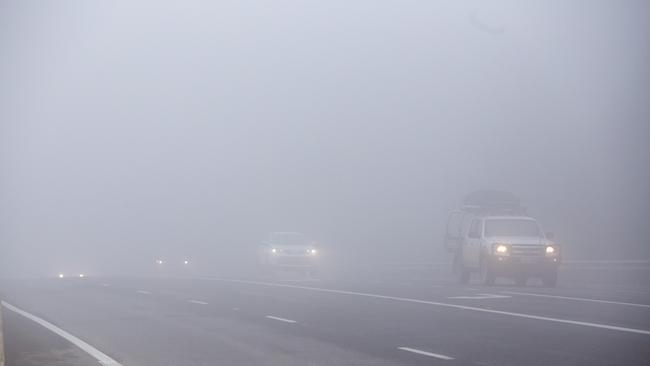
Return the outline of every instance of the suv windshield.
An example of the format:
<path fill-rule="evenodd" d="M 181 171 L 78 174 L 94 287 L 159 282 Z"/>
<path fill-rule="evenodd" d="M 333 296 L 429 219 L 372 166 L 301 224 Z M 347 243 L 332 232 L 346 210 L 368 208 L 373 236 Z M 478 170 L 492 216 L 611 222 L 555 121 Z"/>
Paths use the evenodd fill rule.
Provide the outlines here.
<path fill-rule="evenodd" d="M 539 237 L 541 233 L 536 221 L 523 219 L 494 219 L 490 220 L 486 220 L 485 229 L 485 237 L 502 236 L 511 236 L 534 237 Z"/>
<path fill-rule="evenodd" d="M 289 245 L 306 245 L 307 241 L 306 237 L 302 234 L 298 233 L 276 233 L 272 235 L 272 241 L 274 244 Z"/>

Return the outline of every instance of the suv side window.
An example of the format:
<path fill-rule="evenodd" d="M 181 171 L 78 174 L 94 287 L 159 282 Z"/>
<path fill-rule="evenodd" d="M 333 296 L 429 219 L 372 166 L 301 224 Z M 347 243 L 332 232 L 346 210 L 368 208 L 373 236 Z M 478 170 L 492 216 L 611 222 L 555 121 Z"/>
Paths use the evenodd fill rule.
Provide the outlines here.
<path fill-rule="evenodd" d="M 469 238 L 480 238 L 481 230 L 481 220 L 477 219 L 474 219 L 471 224 L 468 235 Z"/>

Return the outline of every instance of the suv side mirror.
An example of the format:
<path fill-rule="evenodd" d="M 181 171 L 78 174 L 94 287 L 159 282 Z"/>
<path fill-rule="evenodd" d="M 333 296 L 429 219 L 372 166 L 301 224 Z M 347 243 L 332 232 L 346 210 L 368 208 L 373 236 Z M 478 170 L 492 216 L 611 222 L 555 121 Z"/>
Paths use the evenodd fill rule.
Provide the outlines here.
<path fill-rule="evenodd" d="M 553 232 L 546 232 L 545 235 L 547 239 L 553 239 L 555 236 Z"/>

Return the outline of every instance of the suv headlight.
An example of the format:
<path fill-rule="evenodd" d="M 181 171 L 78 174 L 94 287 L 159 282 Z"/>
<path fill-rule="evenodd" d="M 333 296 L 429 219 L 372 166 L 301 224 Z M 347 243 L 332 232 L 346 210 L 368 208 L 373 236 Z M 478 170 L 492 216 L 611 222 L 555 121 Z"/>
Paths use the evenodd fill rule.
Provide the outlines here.
<path fill-rule="evenodd" d="M 546 255 L 548 255 L 553 256 L 558 254 L 558 248 L 554 246 L 546 246 L 545 251 Z"/>
<path fill-rule="evenodd" d="M 508 255 L 510 251 L 510 249 L 508 245 L 504 244 L 500 244 L 496 243 L 497 244 L 493 244 L 493 252 L 498 255 Z"/>

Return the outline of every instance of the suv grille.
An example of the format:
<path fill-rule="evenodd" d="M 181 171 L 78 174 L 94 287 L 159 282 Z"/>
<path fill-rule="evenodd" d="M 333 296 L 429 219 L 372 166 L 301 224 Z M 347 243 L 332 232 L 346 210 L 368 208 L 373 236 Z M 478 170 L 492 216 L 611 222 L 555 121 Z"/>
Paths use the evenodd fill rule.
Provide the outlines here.
<path fill-rule="evenodd" d="M 544 256 L 545 252 L 545 247 L 542 245 L 523 245 L 513 244 L 511 247 L 513 256 Z"/>

